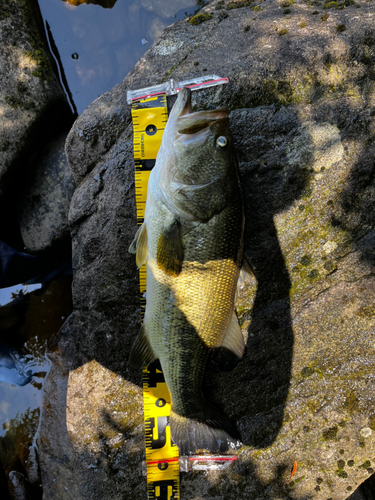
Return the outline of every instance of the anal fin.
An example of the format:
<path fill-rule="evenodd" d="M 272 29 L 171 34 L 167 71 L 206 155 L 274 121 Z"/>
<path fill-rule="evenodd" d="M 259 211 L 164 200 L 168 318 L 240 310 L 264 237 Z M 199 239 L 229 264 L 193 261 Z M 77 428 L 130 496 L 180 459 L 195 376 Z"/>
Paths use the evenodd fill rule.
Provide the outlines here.
<path fill-rule="evenodd" d="M 240 359 L 242 358 L 245 350 L 245 344 L 241 329 L 235 312 L 233 311 L 230 323 L 228 327 L 222 342 L 221 348 L 225 348 L 233 353 Z"/>
<path fill-rule="evenodd" d="M 134 343 L 130 353 L 129 360 L 130 365 L 135 368 L 141 368 L 145 365 L 147 365 L 154 361 L 157 358 L 154 354 L 147 338 L 144 325 L 142 325 L 139 333 Z"/>

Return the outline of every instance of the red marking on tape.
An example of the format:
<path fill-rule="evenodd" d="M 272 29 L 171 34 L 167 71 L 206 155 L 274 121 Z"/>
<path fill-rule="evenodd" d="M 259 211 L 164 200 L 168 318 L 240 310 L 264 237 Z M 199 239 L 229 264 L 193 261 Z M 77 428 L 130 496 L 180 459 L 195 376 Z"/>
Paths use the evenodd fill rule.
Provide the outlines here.
<path fill-rule="evenodd" d="M 148 94 L 143 96 L 132 98 L 132 101 L 139 100 L 150 97 L 160 95 L 165 94 L 165 92 L 156 92 L 158 93 Z"/>
<path fill-rule="evenodd" d="M 222 79 L 207 81 L 196 84 L 190 85 L 185 86 L 188 88 L 191 88 L 204 85 L 211 83 L 215 83 L 220 82 L 222 81 L 227 83 L 229 82 L 228 78 L 220 78 Z M 177 90 L 181 90 L 182 87 L 179 87 L 175 89 Z"/>
<path fill-rule="evenodd" d="M 179 460 L 179 458 L 173 458 L 169 459 L 164 459 L 153 461 L 147 462 L 147 465 L 152 465 L 161 463 L 165 463 L 165 462 L 169 463 L 174 462 L 178 462 Z"/>

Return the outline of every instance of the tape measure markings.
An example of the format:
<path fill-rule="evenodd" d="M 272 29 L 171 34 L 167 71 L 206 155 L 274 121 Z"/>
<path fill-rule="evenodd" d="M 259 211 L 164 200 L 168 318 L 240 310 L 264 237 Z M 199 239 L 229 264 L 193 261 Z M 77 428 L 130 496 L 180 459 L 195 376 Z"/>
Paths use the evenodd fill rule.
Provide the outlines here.
<path fill-rule="evenodd" d="M 147 488 L 149 500 L 176 500 L 180 499 L 179 482 L 179 452 L 177 447 L 172 441 L 170 432 L 169 421 L 171 398 L 161 370 L 160 363 L 156 361 L 143 369 L 143 389 L 147 476 Z M 133 145 L 133 152 L 135 163 L 135 185 L 138 225 L 142 224 L 144 220 L 147 192 L 147 187 L 150 173 L 155 164 L 157 153 L 159 149 L 165 125 L 168 119 L 166 94 L 159 95 L 145 99 L 139 98 L 132 102 L 132 115 L 134 132 Z M 145 293 L 146 289 L 147 273 L 145 264 L 139 269 L 141 304 L 141 317 L 143 322 L 146 303 Z"/>

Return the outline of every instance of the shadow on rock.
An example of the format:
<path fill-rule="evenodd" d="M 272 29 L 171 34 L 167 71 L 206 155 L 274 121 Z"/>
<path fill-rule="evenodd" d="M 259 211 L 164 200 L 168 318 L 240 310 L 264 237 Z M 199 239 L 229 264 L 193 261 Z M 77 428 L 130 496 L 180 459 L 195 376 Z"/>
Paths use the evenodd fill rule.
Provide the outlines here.
<path fill-rule="evenodd" d="M 358 154 L 359 157 L 353 168 L 347 181 L 347 186 L 342 193 L 335 209 L 335 213 L 332 217 L 331 224 L 349 235 L 350 240 L 354 246 L 355 249 L 360 251 L 362 262 L 368 265 L 371 271 L 375 266 L 375 254 L 374 250 L 375 238 L 374 222 L 375 218 L 375 166 L 374 162 L 375 152 L 375 143 L 374 138 L 370 136 L 367 141 L 366 147 L 360 152 L 353 151 L 354 154 Z M 370 117 L 373 129 L 375 132 L 375 112 L 371 115 L 365 109 L 362 118 Z"/>
<path fill-rule="evenodd" d="M 284 408 L 289 389 L 294 340 L 290 309 L 290 297 L 291 281 L 280 246 L 274 220 L 275 215 L 288 207 L 307 193 L 314 146 L 294 111 L 283 108 L 278 110 L 275 106 L 263 106 L 258 108 L 237 110 L 231 113 L 232 127 L 244 189 L 245 207 L 245 254 L 253 264 L 257 284 L 254 303 L 248 304 L 249 293 L 245 292 L 243 303 L 240 295 L 237 302 L 237 309 L 242 326 L 248 325 L 247 355 L 235 370 L 227 375 L 231 382 L 225 385 L 232 387 L 230 397 L 234 415 L 238 422 L 244 444 L 259 448 L 269 447 L 277 436 L 284 418 Z M 216 376 L 214 381 L 208 384 L 211 392 L 221 395 L 226 392 Z M 297 154 L 293 147 L 303 141 L 305 146 Z M 299 165 L 300 155 L 304 157 L 304 169 Z M 243 396 L 244 390 L 248 396 Z"/>

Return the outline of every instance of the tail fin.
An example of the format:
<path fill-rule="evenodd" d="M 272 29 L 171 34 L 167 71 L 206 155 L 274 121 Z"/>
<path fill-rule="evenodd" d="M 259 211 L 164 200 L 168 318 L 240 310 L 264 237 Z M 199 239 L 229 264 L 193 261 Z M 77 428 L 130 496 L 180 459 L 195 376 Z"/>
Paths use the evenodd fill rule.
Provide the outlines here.
<path fill-rule="evenodd" d="M 205 410 L 205 415 L 200 419 L 193 419 L 182 416 L 176 413 L 171 408 L 170 419 L 170 426 L 172 438 L 174 442 L 178 447 L 181 455 L 191 455 L 196 453 L 200 450 L 207 450 L 211 453 L 225 452 L 231 449 L 236 450 L 242 446 L 241 439 L 238 431 L 225 415 L 215 407 L 210 405 Z"/>

